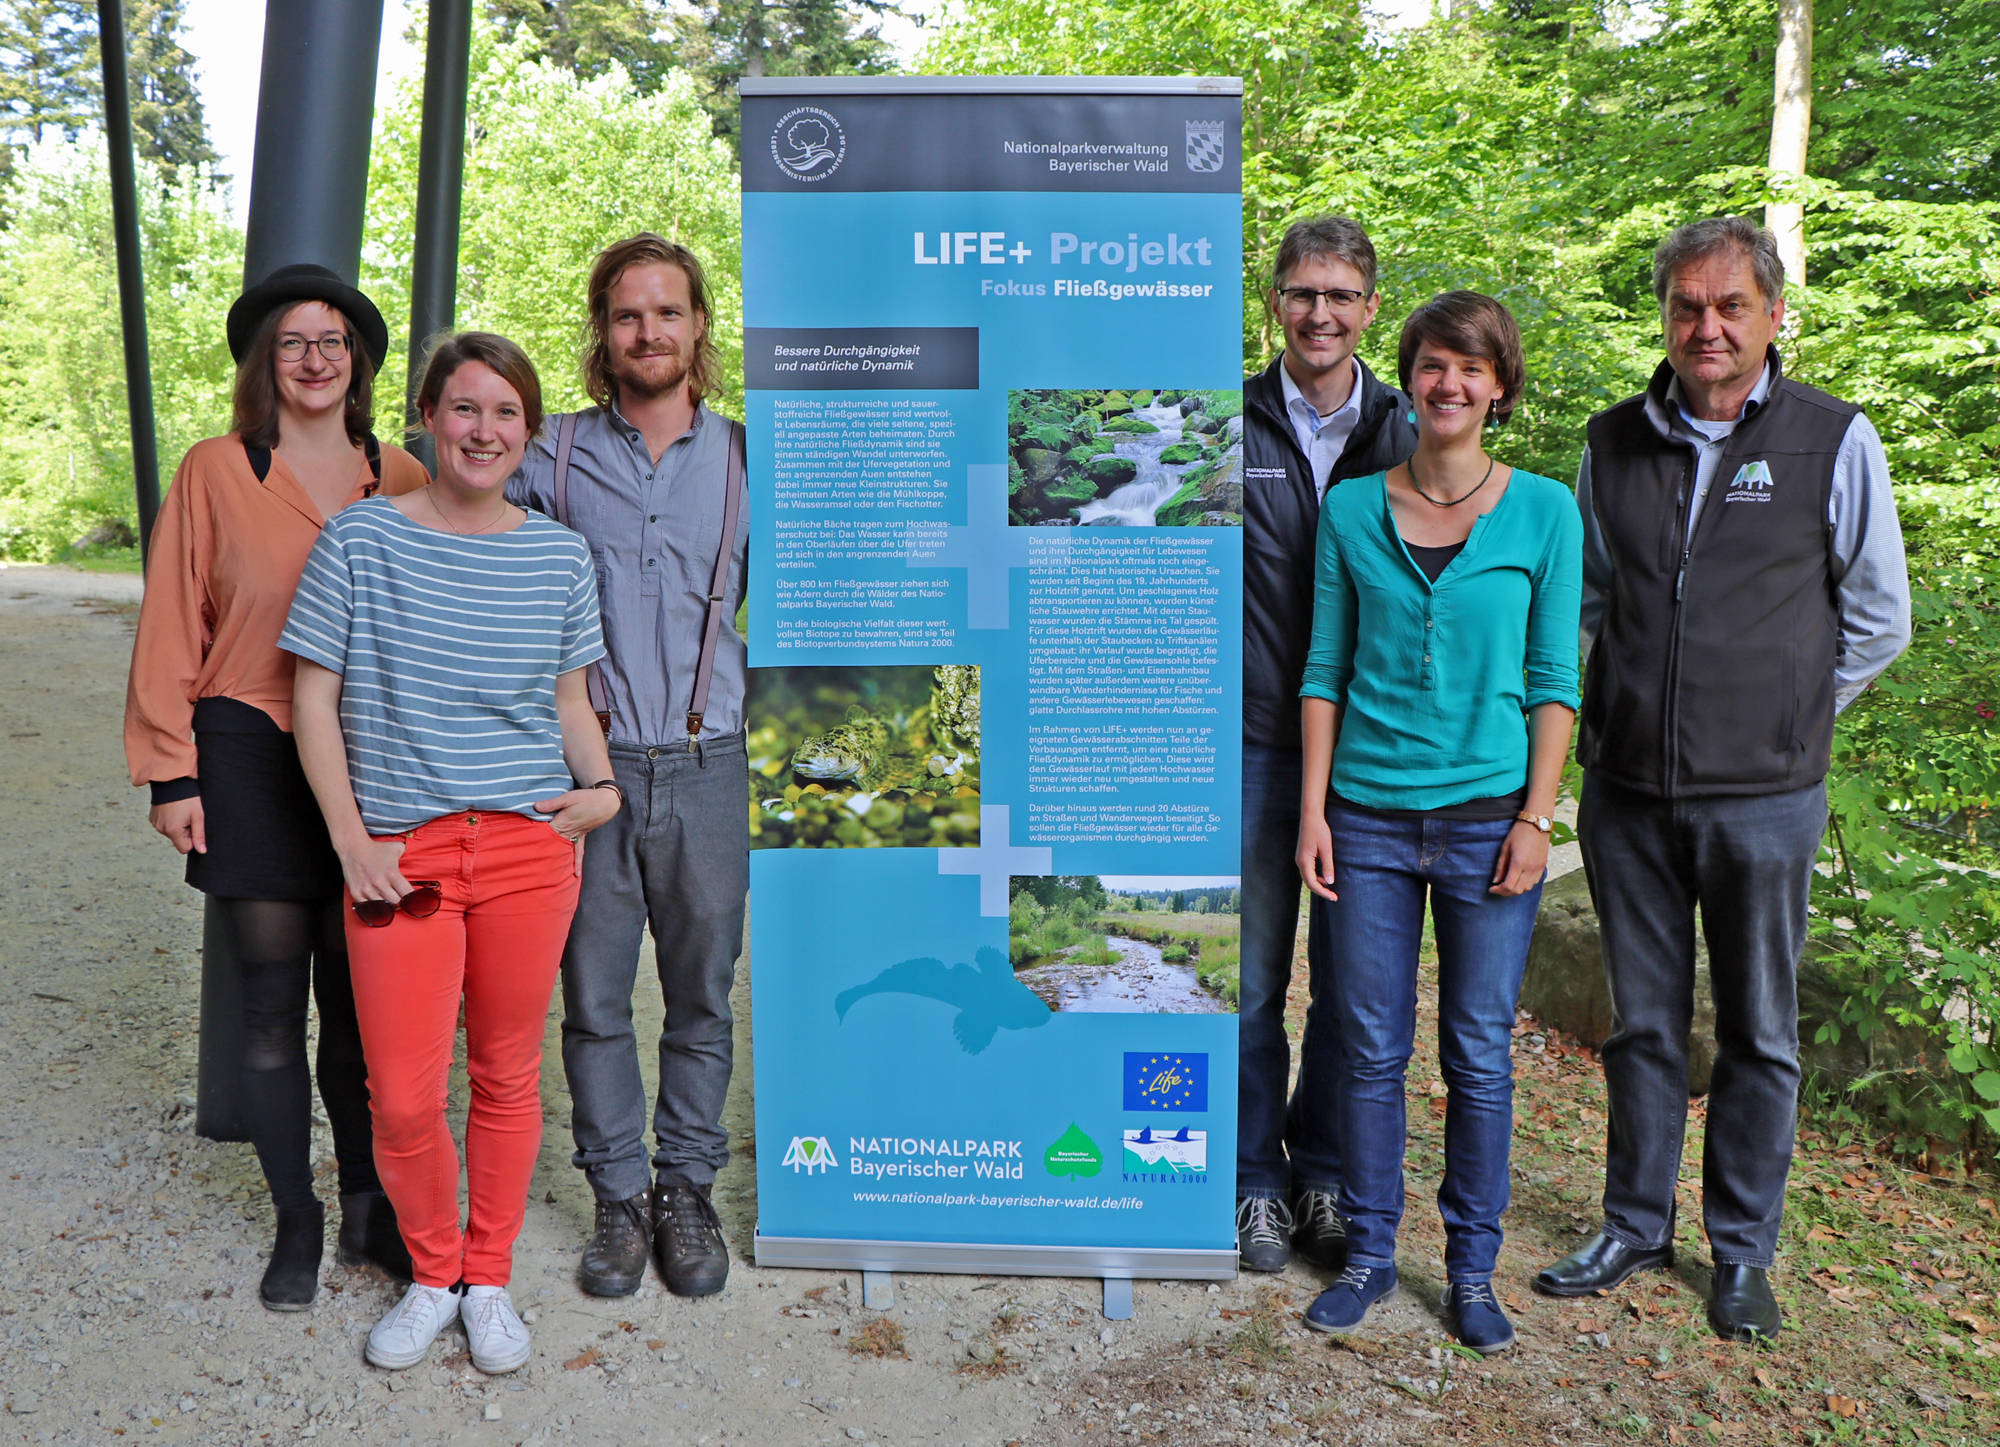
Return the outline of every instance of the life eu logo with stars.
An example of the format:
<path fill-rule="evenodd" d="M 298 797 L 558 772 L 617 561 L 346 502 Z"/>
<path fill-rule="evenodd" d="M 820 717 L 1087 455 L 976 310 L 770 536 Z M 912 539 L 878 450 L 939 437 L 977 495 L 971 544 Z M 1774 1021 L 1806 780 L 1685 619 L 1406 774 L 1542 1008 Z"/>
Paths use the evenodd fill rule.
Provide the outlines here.
<path fill-rule="evenodd" d="M 1208 1057 L 1207 1053 L 1124 1052 L 1123 1105 L 1127 1111 L 1204 1112 L 1208 1109 Z"/>

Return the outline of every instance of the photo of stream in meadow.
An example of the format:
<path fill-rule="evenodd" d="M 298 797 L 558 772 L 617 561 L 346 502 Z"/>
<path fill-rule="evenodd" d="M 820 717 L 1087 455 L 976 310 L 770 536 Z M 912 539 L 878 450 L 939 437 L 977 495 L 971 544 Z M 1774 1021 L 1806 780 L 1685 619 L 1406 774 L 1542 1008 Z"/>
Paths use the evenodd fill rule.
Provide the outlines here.
<path fill-rule="evenodd" d="M 1143 876 L 1017 876 L 1010 880 L 1009 955 L 1016 979 L 1056 1012 L 1184 1014 L 1232 1013 L 1236 1010 L 1240 933 L 1240 881 L 1234 878 L 1178 878 Z"/>

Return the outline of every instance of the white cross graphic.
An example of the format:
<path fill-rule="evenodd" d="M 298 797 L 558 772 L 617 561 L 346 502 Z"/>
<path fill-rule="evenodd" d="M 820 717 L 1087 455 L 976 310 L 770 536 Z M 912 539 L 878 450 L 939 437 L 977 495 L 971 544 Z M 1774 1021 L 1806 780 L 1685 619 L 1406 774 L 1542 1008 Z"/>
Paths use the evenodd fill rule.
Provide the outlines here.
<path fill-rule="evenodd" d="M 976 848 L 939 848 L 939 875 L 978 875 L 980 882 L 980 913 L 982 917 L 1005 916 L 1009 913 L 1009 877 L 1052 875 L 1052 848 L 1009 845 L 1010 833 L 1010 806 L 980 806 L 981 845 Z"/>
<path fill-rule="evenodd" d="M 1031 529 L 1009 526 L 1007 518 L 1007 470 L 1004 464 L 968 465 L 967 526 L 944 528 L 945 540 L 936 546 L 919 545 L 913 540 L 904 557 L 912 569 L 965 568 L 967 579 L 967 625 L 969 629 L 1008 629 L 1011 568 L 1027 567 Z M 1060 540 L 1065 544 L 1070 540 L 1065 532 Z"/>

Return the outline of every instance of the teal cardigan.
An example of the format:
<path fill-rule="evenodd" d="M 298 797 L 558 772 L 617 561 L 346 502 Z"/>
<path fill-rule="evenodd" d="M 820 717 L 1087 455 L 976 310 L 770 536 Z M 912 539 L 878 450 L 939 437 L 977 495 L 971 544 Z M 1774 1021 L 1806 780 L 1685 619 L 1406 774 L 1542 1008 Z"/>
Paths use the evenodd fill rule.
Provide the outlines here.
<path fill-rule="evenodd" d="M 1388 505 L 1385 473 L 1352 479 L 1328 490 L 1321 513 L 1311 651 L 1300 694 L 1344 706 L 1331 777 L 1335 794 L 1359 804 L 1394 810 L 1428 810 L 1523 789 L 1530 755 L 1525 711 L 1550 701 L 1577 708 L 1582 526 L 1575 498 L 1566 485 L 1517 469 L 1498 507 L 1476 520 L 1463 550 L 1431 585 L 1404 547 Z"/>

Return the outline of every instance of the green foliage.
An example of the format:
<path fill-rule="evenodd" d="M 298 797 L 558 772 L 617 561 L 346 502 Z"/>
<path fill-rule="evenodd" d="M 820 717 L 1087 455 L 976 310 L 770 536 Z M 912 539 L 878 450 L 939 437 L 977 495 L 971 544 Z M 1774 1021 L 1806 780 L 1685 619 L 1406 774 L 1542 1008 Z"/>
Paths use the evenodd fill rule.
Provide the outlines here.
<path fill-rule="evenodd" d="M 690 79 L 680 71 L 664 75 L 651 93 L 639 93 L 615 57 L 589 80 L 537 54 L 534 35 L 524 30 L 509 42 L 482 25 L 473 40 L 456 324 L 499 331 L 519 342 L 538 365 L 549 410 L 571 409 L 585 402 L 576 360 L 585 335 L 584 291 L 590 264 L 605 243 L 648 229 L 688 245 L 703 259 L 712 292 L 712 323 L 726 379 L 711 403 L 740 417 L 741 332 L 739 199 L 732 157 L 712 135 Z M 382 106 L 372 156 L 363 283 L 396 331 L 407 322 L 421 103 L 421 82 L 412 77 Z M 392 400 L 402 394 L 405 361 L 394 347 L 377 395 Z"/>
<path fill-rule="evenodd" d="M 11 222 L 0 232 L 0 556 L 47 561 L 107 519 L 133 518 L 133 479 L 109 193 L 102 140 L 87 131 L 72 142 L 55 136 L 27 148 L 3 192 Z M 169 471 L 193 442 L 229 428 L 233 370 L 224 338 L 224 317 L 240 286 L 242 237 L 216 194 L 195 171 L 184 185 L 143 184 L 139 196 L 159 456 Z"/>
<path fill-rule="evenodd" d="M 42 141 L 57 133 L 72 140 L 86 126 L 101 126 L 103 110 L 97 7 L 88 0 L 0 0 L 0 134 L 13 141 Z M 219 159 L 208 139 L 191 56 L 180 43 L 187 0 L 128 0 L 124 10 L 135 151 L 139 156 L 169 167 L 211 166 Z"/>
<path fill-rule="evenodd" d="M 587 80 L 601 78 L 619 66 L 633 86 L 645 94 L 660 88 L 675 62 L 671 37 L 674 15 L 657 0 L 486 0 L 482 7 L 498 38 L 507 42 L 524 35 L 551 64 Z"/>
<path fill-rule="evenodd" d="M 1904 504 L 1916 619 L 1914 646 L 1841 719 L 1829 792 L 1831 823 L 1824 868 L 1814 881 L 1814 936 L 1846 997 L 1839 1019 L 1822 1027 L 1821 1039 L 1837 1041 L 1845 1030 L 1865 1040 L 1889 1022 L 1929 1033 L 1937 1045 L 1924 1076 L 1865 1077 L 1858 1089 L 1905 1125 L 1913 1146 L 1930 1136 L 1957 1139 L 1975 1121 L 2000 1135 L 2000 882 L 1993 839 L 1979 836 L 2000 792 L 2000 735 L 1990 722 L 2000 707 L 2000 618 L 1991 599 L 2000 563 L 2000 484 L 1914 489 Z"/>
<path fill-rule="evenodd" d="M 893 0 L 695 0 L 674 16 L 678 63 L 695 77 L 703 100 L 713 117 L 716 135 L 735 140 L 739 105 L 735 82 L 747 76 L 818 76 L 880 74 L 893 69 L 893 54 L 879 32 L 879 17 L 898 8 Z"/>
<path fill-rule="evenodd" d="M 1046 962 L 1061 953 L 1066 962 L 1083 965 L 1108 965 L 1116 959 L 1099 932 L 1092 929 L 1093 918 L 1107 899 L 1101 883 L 1095 876 L 1017 877 L 1010 879 L 1009 958 L 1018 967 Z"/>

